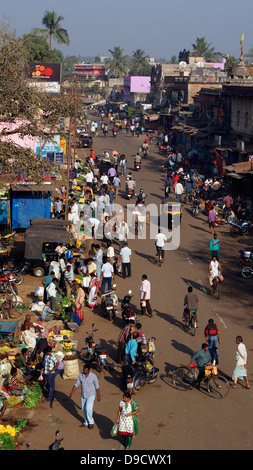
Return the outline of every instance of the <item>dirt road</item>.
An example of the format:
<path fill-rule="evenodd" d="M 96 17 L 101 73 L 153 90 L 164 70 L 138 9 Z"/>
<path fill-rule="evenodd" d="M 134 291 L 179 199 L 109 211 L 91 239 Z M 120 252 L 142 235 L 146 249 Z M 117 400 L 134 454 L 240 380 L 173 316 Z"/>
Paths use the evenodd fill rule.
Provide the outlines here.
<path fill-rule="evenodd" d="M 221 261 L 225 280 L 221 288 L 221 297 L 219 301 L 208 294 L 208 270 L 210 233 L 204 215 L 193 218 L 187 205 L 183 211 L 180 246 L 176 251 L 166 251 L 164 264 L 160 267 L 156 264 L 154 240 L 130 240 L 129 244 L 133 254 L 131 278 L 117 277 L 117 293 L 120 300 L 130 288 L 134 292 L 133 303 L 139 307 L 139 291 L 142 273 L 147 274 L 152 286 L 152 296 L 151 303 L 154 310 L 154 318 L 141 317 L 143 328 L 146 336 L 156 336 L 156 348 L 155 361 L 159 371 L 158 380 L 154 384 L 146 386 L 135 396 L 140 408 L 140 433 L 133 441 L 132 450 L 197 450 L 201 449 L 228 450 L 252 450 L 253 440 L 251 429 L 251 419 L 253 408 L 252 391 L 240 387 L 236 390 L 232 389 L 224 400 L 216 400 L 198 390 L 179 392 L 173 388 L 170 379 L 172 371 L 181 364 L 188 364 L 192 355 L 200 348 L 204 338 L 203 331 L 210 316 L 219 324 L 222 340 L 220 347 L 220 371 L 230 378 L 235 364 L 235 336 L 241 334 L 248 351 L 249 378 L 252 382 L 252 280 L 243 280 L 240 276 L 240 270 L 236 263 L 239 248 L 252 246 L 252 241 L 246 239 L 232 240 L 224 229 L 219 228 L 218 232 L 221 242 Z M 110 437 L 110 433 L 122 395 L 120 387 L 120 369 L 111 373 L 104 371 L 98 375 L 102 397 L 100 402 L 95 402 L 94 408 L 95 428 L 91 430 L 80 428 L 82 413 L 80 406 L 80 389 L 70 401 L 68 395 L 73 386 L 73 381 L 57 377 L 54 406 L 50 408 L 48 402 L 40 403 L 35 410 L 29 411 L 30 421 L 36 426 L 24 433 L 24 444 L 31 442 L 31 449 L 47 449 L 54 436 L 55 429 L 60 428 L 66 450 L 99 450 L 104 451 L 121 448 L 119 439 Z M 112 324 L 100 315 L 96 315 L 86 308 L 85 323 L 74 337 L 78 340 L 78 351 L 84 346 L 85 335 L 93 321 L 98 329 L 96 340 L 106 347 L 110 360 L 117 361 L 117 339 L 124 322 L 119 318 Z M 159 204 L 162 196 L 164 175 L 161 170 L 162 157 L 158 154 L 155 146 L 151 146 L 150 156 L 143 162 L 141 171 L 135 174 L 138 189 L 143 188 L 148 197 L 146 202 Z M 115 148 L 128 156 L 128 168 L 134 172 L 131 156 L 137 151 L 143 137 L 129 137 L 124 130 L 116 138 L 99 136 L 95 138 L 94 149 L 98 152 Z M 183 298 L 190 283 L 199 297 L 199 327 L 195 338 L 186 333 L 182 326 Z M 32 277 L 32 285 L 25 285 L 32 293 L 39 283 Z M 120 202 L 125 206 L 127 202 L 122 192 Z M 59 420 L 59 425 L 53 424 L 52 415 Z"/>

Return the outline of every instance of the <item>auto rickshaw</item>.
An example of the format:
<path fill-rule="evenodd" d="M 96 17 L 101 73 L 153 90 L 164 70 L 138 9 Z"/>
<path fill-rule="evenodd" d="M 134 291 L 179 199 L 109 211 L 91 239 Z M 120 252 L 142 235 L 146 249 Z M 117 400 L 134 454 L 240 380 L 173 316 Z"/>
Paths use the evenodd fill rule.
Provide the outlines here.
<path fill-rule="evenodd" d="M 24 263 L 26 267 L 34 276 L 39 277 L 44 276 L 48 269 L 51 262 L 54 261 L 58 261 L 58 255 L 55 251 L 56 246 L 62 243 L 67 245 L 71 245 L 71 238 L 67 228 L 71 226 L 71 222 L 58 219 L 49 219 L 41 218 L 39 219 L 32 219 L 30 227 L 27 228 L 25 234 L 25 242 Z"/>
<path fill-rule="evenodd" d="M 168 229 L 171 230 L 172 228 L 173 223 L 176 223 L 178 214 L 180 216 L 179 219 L 181 223 L 182 215 L 182 203 L 176 199 L 170 198 L 166 198 L 162 200 L 163 208 L 165 214 L 168 214 Z"/>

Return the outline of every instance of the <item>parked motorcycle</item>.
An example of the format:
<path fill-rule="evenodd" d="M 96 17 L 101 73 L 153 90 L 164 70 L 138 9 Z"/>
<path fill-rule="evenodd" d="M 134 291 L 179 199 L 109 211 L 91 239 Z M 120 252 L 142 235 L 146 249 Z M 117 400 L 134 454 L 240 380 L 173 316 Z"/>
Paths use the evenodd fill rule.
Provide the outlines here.
<path fill-rule="evenodd" d="M 239 261 L 240 265 L 244 267 L 245 266 L 251 266 L 253 263 L 253 252 L 243 250 L 239 250 L 240 255 L 239 257 Z"/>
<path fill-rule="evenodd" d="M 87 344 L 87 346 L 83 348 L 82 349 L 81 357 L 83 361 L 90 364 L 94 364 L 98 372 L 102 371 L 106 364 L 107 353 L 103 350 L 105 349 L 100 345 L 95 343 L 93 337 L 94 337 L 94 333 L 98 331 L 98 329 L 94 329 L 94 323 L 92 323 L 92 333 L 86 332 L 88 335 L 85 339 L 85 344 Z"/>
<path fill-rule="evenodd" d="M 253 263 L 252 266 L 247 266 L 243 267 L 241 273 L 244 278 L 249 278 L 253 277 Z"/>
<path fill-rule="evenodd" d="M 132 305 L 130 303 L 133 296 L 131 290 L 129 290 L 128 294 L 124 296 L 124 297 L 121 303 L 121 313 L 123 320 L 127 322 L 130 320 L 136 320 L 136 316 Z"/>
<path fill-rule="evenodd" d="M 55 434 L 56 438 L 54 442 L 53 443 L 49 445 L 49 450 L 64 450 L 64 448 L 62 447 L 60 447 L 61 441 L 62 443 L 63 438 L 59 439 L 58 438 L 58 437 L 60 433 L 60 432 L 58 429 Z"/>
<path fill-rule="evenodd" d="M 118 298 L 114 291 L 112 290 L 101 295 L 101 309 L 102 309 L 105 316 L 111 321 L 115 317 L 117 312 L 116 308 L 118 304 Z M 112 287 L 114 288 L 117 286 L 115 285 Z"/>
<path fill-rule="evenodd" d="M 150 338 L 146 344 L 141 345 L 141 355 L 137 357 L 136 363 L 133 365 L 124 365 L 122 369 L 123 376 L 125 380 L 127 390 L 132 394 L 136 394 L 144 385 L 153 383 L 157 380 L 157 376 L 159 369 L 154 366 L 154 349 L 155 351 L 154 342 L 155 338 Z"/>
<path fill-rule="evenodd" d="M 9 248 L 7 247 L 12 247 L 14 245 L 16 232 L 12 231 L 11 232 L 3 233 L 2 233 L 0 237 L 1 237 L 1 241 L 4 246 L 4 247 Z"/>
<path fill-rule="evenodd" d="M 200 209 L 201 203 L 198 199 L 194 199 L 192 205 L 192 215 L 195 216 L 199 214 L 200 213 Z"/>
<path fill-rule="evenodd" d="M 163 154 L 162 155 L 170 151 L 171 151 L 171 149 L 170 145 L 162 143 L 162 144 L 159 145 L 159 154 Z"/>
<path fill-rule="evenodd" d="M 25 271 L 25 267 L 14 266 L 11 268 L 7 268 L 0 270 L 0 278 L 3 274 L 3 276 L 7 276 L 7 274 L 13 274 L 15 277 L 15 281 L 16 285 L 20 285 L 23 282 L 24 278 Z"/>
<path fill-rule="evenodd" d="M 234 237 L 238 237 L 236 236 L 247 234 L 251 229 L 252 231 L 253 224 L 250 222 L 252 221 L 239 221 L 239 223 L 231 223 L 230 234 Z"/>

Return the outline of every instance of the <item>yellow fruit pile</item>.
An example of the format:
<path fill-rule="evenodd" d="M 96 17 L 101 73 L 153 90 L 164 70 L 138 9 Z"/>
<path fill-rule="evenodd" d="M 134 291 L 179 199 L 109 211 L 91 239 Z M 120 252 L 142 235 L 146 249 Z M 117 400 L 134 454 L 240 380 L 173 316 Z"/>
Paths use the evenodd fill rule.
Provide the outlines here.
<path fill-rule="evenodd" d="M 2 433 L 6 433 L 6 432 L 10 434 L 13 438 L 14 436 L 15 438 L 16 432 L 15 428 L 9 425 L 5 426 L 4 425 L 0 425 L 0 434 Z"/>

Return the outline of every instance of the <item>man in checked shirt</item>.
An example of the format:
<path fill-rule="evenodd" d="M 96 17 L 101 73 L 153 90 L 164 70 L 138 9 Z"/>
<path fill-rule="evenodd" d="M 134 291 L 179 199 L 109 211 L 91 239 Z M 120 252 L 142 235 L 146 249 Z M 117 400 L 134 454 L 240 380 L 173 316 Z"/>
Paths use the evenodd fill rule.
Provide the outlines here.
<path fill-rule="evenodd" d="M 52 404 L 54 397 L 56 372 L 55 372 L 59 365 L 59 361 L 57 360 L 55 356 L 52 352 L 52 347 L 48 346 L 45 351 L 45 360 L 44 373 L 47 383 L 47 388 L 49 393 L 47 399 L 45 400 L 50 401 L 50 404 Z"/>

